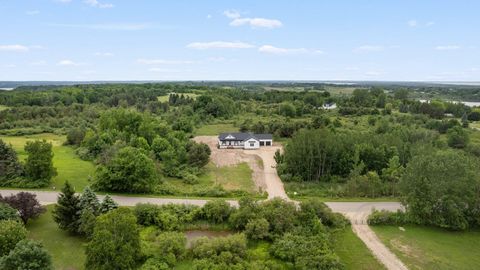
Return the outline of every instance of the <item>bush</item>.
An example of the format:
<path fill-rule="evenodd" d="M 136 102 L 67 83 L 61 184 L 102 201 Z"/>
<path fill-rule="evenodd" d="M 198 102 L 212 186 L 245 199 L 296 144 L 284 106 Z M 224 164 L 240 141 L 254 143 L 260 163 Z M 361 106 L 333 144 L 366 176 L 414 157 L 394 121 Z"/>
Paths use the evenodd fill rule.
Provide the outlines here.
<path fill-rule="evenodd" d="M 186 173 L 182 175 L 182 178 L 184 183 L 192 185 L 200 183 L 199 182 L 199 180 L 197 176 L 189 173 Z"/>
<path fill-rule="evenodd" d="M 32 240 L 22 240 L 16 244 L 15 248 L 6 256 L 0 259 L 0 269 L 7 270 L 17 270 L 21 269 L 36 270 L 49 270 L 53 269 L 51 257 L 43 248 L 41 244 L 36 242 Z"/>
<path fill-rule="evenodd" d="M 300 202 L 300 214 L 302 222 L 306 222 L 311 215 L 312 215 L 320 219 L 323 225 L 334 228 L 338 228 L 343 229 L 349 222 L 343 215 L 339 213 L 335 213 L 324 203 L 317 199 L 308 199 L 310 200 Z"/>
<path fill-rule="evenodd" d="M 408 223 L 408 219 L 406 213 L 399 210 L 396 212 L 392 212 L 384 210 L 378 211 L 379 210 L 374 210 L 368 217 L 367 221 L 368 225 L 404 225 Z"/>
<path fill-rule="evenodd" d="M 229 203 L 223 200 L 214 200 L 208 202 L 203 206 L 202 211 L 203 215 L 205 218 L 207 220 L 214 223 L 221 223 L 227 221 L 229 217 L 233 210 Z"/>
<path fill-rule="evenodd" d="M 264 218 L 260 218 L 256 219 L 252 219 L 246 224 L 245 231 L 247 238 L 255 240 L 266 239 L 269 235 L 269 225 L 268 221 Z"/>
<path fill-rule="evenodd" d="M 8 254 L 12 250 L 13 250 L 17 243 L 26 238 L 27 234 L 27 231 L 24 226 L 20 223 L 16 221 L 12 220 L 2 220 L 0 223 L 0 257 Z"/>
<path fill-rule="evenodd" d="M 192 248 L 192 255 L 194 259 L 205 259 L 216 264 L 232 265 L 240 263 L 247 255 L 247 240 L 243 234 L 237 234 L 232 236 L 216 238 L 209 239 L 205 237 L 197 240 L 193 243 Z"/>
<path fill-rule="evenodd" d="M 15 220 L 20 221 L 20 217 L 18 211 L 7 204 L 5 203 L 0 203 L 0 221 L 3 220 Z"/>
<path fill-rule="evenodd" d="M 168 266 L 172 267 L 176 264 L 178 260 L 182 259 L 185 255 L 186 251 L 186 238 L 183 232 L 165 232 L 157 234 L 157 230 L 149 233 L 143 237 L 142 246 L 143 254 L 148 258 L 154 258 L 157 263 L 160 262 L 167 264 Z"/>

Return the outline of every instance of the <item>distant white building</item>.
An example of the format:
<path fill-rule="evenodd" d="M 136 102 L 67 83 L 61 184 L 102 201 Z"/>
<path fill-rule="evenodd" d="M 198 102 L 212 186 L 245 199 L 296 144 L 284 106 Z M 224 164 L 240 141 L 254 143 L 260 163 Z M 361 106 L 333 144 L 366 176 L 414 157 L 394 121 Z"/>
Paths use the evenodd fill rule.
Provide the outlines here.
<path fill-rule="evenodd" d="M 257 149 L 264 146 L 273 146 L 273 138 L 272 134 L 264 134 L 242 133 L 231 133 L 221 133 L 218 137 L 218 147 L 223 149 L 224 148 L 229 148 L 252 149 Z"/>
<path fill-rule="evenodd" d="M 322 109 L 327 110 L 336 109 L 337 107 L 336 103 L 331 103 L 329 104 L 327 103 L 323 105 L 322 108 Z"/>

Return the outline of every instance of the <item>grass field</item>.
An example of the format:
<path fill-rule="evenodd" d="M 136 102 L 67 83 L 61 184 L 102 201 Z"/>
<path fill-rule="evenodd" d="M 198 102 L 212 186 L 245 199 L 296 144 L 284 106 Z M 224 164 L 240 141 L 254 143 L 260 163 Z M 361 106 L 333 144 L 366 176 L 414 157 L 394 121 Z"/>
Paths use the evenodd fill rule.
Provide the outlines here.
<path fill-rule="evenodd" d="M 234 127 L 232 123 L 219 123 L 217 124 L 212 124 L 204 125 L 199 128 L 195 131 L 195 135 L 198 136 L 212 136 L 217 135 L 223 132 L 234 132 L 238 131 L 238 127 Z"/>
<path fill-rule="evenodd" d="M 4 105 L 0 105 L 0 111 L 2 111 L 8 109 L 8 107 Z"/>
<path fill-rule="evenodd" d="M 24 150 L 24 146 L 28 140 L 29 141 L 45 139 L 53 145 L 54 158 L 53 159 L 54 167 L 56 167 L 58 175 L 53 178 L 51 186 L 46 189 L 54 187 L 58 190 L 63 186 L 64 182 L 68 180 L 72 184 L 73 184 L 77 191 L 81 191 L 84 187 L 88 185 L 88 178 L 94 174 L 94 166 L 92 162 L 81 160 L 75 153 L 74 149 L 67 146 L 63 146 L 63 142 L 65 141 L 65 136 L 61 136 L 53 134 L 36 134 L 38 135 L 16 136 L 0 136 L 1 139 L 8 143 L 10 143 L 18 154 L 21 161 L 27 158 L 26 154 Z"/>
<path fill-rule="evenodd" d="M 30 238 L 40 241 L 48 251 L 52 257 L 55 270 L 74 270 L 84 269 L 85 254 L 84 252 L 86 241 L 79 237 L 73 236 L 58 228 L 52 217 L 53 204 L 47 207 L 48 211 L 37 219 L 30 222 L 27 226 L 29 233 L 29 238 Z"/>
<path fill-rule="evenodd" d="M 444 269 L 479 269 L 480 261 L 480 231 L 454 232 L 436 228 L 417 226 L 405 226 L 405 231 L 401 231 L 398 227 L 392 226 L 372 226 L 372 228 L 377 235 L 385 244 L 392 251 L 411 269 L 441 270 Z"/>
<path fill-rule="evenodd" d="M 163 96 L 158 96 L 157 99 L 159 102 L 165 102 L 169 101 L 169 96 L 170 94 L 167 95 Z M 180 95 L 184 95 L 186 97 L 190 97 L 194 99 L 198 96 L 198 94 L 192 93 L 177 93 Z"/>
<path fill-rule="evenodd" d="M 334 248 L 335 252 L 340 258 L 341 262 L 345 264 L 346 269 L 357 270 L 369 270 L 386 269 L 382 264 L 378 262 L 365 245 L 352 231 L 351 227 L 348 227 L 341 231 L 335 232 L 334 237 Z"/>
<path fill-rule="evenodd" d="M 180 191 L 185 194 L 194 194 L 196 190 L 209 188 L 217 184 L 223 186 L 224 190 L 231 191 L 239 190 L 251 193 L 257 192 L 252 178 L 252 171 L 246 163 L 242 163 L 235 166 L 223 167 L 216 167 L 213 163 L 209 163 L 206 167 L 206 173 L 200 176 L 198 184 L 185 184 L 182 179 L 167 178 L 166 180 L 168 184 L 173 186 L 175 189 Z"/>

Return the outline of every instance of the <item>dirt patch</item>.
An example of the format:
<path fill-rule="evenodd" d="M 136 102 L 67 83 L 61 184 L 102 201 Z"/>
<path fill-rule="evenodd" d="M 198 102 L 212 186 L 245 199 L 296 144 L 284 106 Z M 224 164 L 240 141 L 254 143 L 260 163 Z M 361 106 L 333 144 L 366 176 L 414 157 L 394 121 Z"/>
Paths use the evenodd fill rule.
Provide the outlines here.
<path fill-rule="evenodd" d="M 241 163 L 247 163 L 252 170 L 253 171 L 252 175 L 255 185 L 260 192 L 266 191 L 266 186 L 265 179 L 263 171 L 263 166 L 259 165 L 264 163 L 261 158 L 257 155 L 253 154 L 246 154 L 243 150 L 239 149 L 217 149 L 217 136 L 196 136 L 193 140 L 198 143 L 202 142 L 210 146 L 211 152 L 211 160 L 217 167 L 233 166 L 237 165 Z"/>

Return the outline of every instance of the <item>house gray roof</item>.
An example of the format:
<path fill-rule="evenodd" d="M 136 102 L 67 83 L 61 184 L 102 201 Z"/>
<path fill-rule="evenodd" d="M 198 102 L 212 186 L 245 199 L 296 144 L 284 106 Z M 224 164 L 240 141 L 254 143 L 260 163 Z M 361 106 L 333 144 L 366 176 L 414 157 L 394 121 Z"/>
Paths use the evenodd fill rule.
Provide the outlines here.
<path fill-rule="evenodd" d="M 258 140 L 272 140 L 272 134 L 262 134 L 244 133 L 233 132 L 229 133 L 221 133 L 218 137 L 220 141 L 228 140 L 235 141 L 245 141 L 251 138 L 254 138 Z"/>

